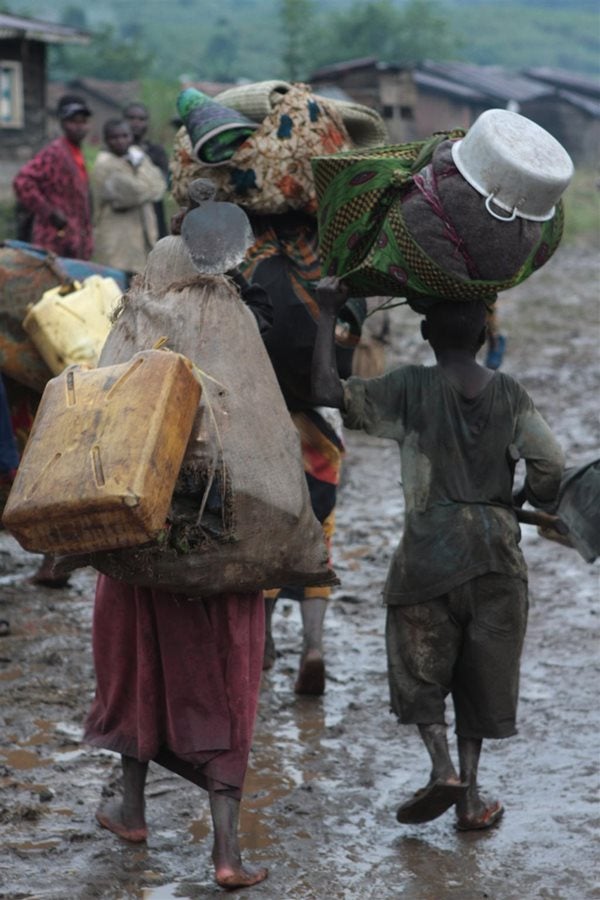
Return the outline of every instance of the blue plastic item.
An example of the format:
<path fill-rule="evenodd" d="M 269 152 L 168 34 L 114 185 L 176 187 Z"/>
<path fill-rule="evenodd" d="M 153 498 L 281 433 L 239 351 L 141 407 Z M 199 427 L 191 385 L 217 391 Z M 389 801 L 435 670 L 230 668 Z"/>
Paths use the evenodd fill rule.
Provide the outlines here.
<path fill-rule="evenodd" d="M 110 267 L 86 260 L 56 256 L 56 260 L 58 264 L 72 280 L 82 281 L 92 274 L 97 274 L 103 277 L 112 277 L 124 291 L 128 290 L 130 274 L 122 270 Z M 40 247 L 26 242 L 11 239 L 3 242 L 4 246 L 23 251 L 37 258 L 42 259 L 50 255 L 47 251 Z"/>
<path fill-rule="evenodd" d="M 495 370 L 501 367 L 506 346 L 506 339 L 504 335 L 498 334 L 495 339 L 494 344 L 488 351 L 485 362 L 485 367 Z"/>

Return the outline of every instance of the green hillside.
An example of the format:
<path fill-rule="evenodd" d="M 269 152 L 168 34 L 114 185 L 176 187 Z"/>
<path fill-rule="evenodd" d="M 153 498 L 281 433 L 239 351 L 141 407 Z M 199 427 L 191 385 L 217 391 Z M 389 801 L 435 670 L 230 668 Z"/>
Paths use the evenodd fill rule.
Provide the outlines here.
<path fill-rule="evenodd" d="M 394 62 L 407 62 L 409 57 L 452 58 L 484 64 L 499 64 L 512 67 L 553 66 L 591 73 L 598 72 L 600 53 L 600 17 L 597 0 L 495 0 L 293 0 L 144 0 L 99 0 L 93 5 L 74 0 L 10 0 L 2 5 L 8 11 L 78 26 L 100 34 L 93 52 L 72 48 L 51 52 L 51 74 L 59 78 L 67 74 L 94 74 L 105 78 L 150 77 L 173 80 L 185 74 L 197 79 L 231 80 L 245 77 L 251 80 L 290 75 L 286 59 L 299 59 L 295 76 L 306 78 L 316 66 L 364 55 L 374 55 Z M 285 5 L 289 13 L 287 34 L 282 26 L 281 9 Z"/>

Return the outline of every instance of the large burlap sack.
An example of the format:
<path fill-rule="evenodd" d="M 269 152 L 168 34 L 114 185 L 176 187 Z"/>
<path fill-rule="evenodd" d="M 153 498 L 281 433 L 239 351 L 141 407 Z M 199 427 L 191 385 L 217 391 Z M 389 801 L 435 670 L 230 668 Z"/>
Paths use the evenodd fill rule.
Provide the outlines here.
<path fill-rule="evenodd" d="M 102 572 L 131 583 L 163 588 L 195 598 L 223 592 L 273 587 L 283 584 L 300 585 L 332 583 L 336 578 L 327 565 L 327 554 L 321 528 L 312 511 L 301 460 L 300 444 L 253 316 L 240 298 L 237 287 L 227 277 L 199 275 L 193 266 L 181 238 L 171 236 L 161 240 L 150 254 L 144 274 L 130 291 L 102 352 L 99 365 L 120 363 L 165 337 L 167 347 L 188 357 L 201 370 L 202 398 L 173 499 L 165 540 L 160 545 L 94 555 L 91 563 Z"/>
<path fill-rule="evenodd" d="M 485 199 L 458 176 L 447 177 L 446 156 L 450 142 L 465 135 L 460 129 L 427 140 L 358 152 L 352 151 L 313 159 L 313 167 L 319 203 L 319 240 L 324 273 L 343 278 L 352 292 L 368 296 L 379 294 L 406 297 L 413 306 L 441 299 L 494 301 L 498 293 L 522 282 L 549 259 L 561 240 L 563 221 L 562 201 L 557 204 L 553 219 L 541 223 L 499 222 L 485 210 Z M 434 173 L 438 179 L 438 191 L 418 191 L 418 178 L 425 182 Z M 504 239 L 508 249 L 503 260 L 499 258 Z"/>

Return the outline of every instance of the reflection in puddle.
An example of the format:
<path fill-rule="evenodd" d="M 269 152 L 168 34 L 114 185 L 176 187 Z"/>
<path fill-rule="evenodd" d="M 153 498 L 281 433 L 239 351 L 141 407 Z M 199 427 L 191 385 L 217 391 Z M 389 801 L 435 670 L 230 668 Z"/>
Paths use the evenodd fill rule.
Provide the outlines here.
<path fill-rule="evenodd" d="M 15 844 L 10 844 L 11 849 L 15 849 L 19 852 L 29 853 L 36 852 L 43 852 L 49 850 L 54 849 L 60 845 L 60 841 L 56 840 L 45 840 L 47 841 L 31 842 L 31 841 Z"/>
<path fill-rule="evenodd" d="M 209 822 L 207 821 L 196 819 L 191 822 L 188 829 L 190 833 L 192 843 L 201 843 L 208 837 L 211 832 L 211 827 Z"/>
<path fill-rule="evenodd" d="M 82 733 L 81 728 L 65 723 L 55 723 L 49 720 L 37 719 L 33 722 L 39 730 L 32 733 L 29 737 L 19 740 L 16 735 L 5 735 L 6 742 L 13 745 L 13 749 L 0 752 L 0 761 L 13 769 L 26 770 L 50 765 L 56 762 L 56 758 L 41 758 L 34 751 L 23 748 L 40 748 L 45 747 L 48 753 L 49 746 L 55 743 L 59 735 L 62 746 L 50 748 L 54 757 L 58 756 L 63 764 L 67 762 L 72 763 L 86 753 L 86 749 L 72 746 L 79 743 Z"/>
<path fill-rule="evenodd" d="M 6 681 L 17 680 L 23 676 L 23 671 L 21 667 L 17 666 L 0 673 L 0 681 Z"/>
<path fill-rule="evenodd" d="M 36 719 L 34 723 L 40 730 L 31 735 L 28 739 L 20 742 L 21 746 L 38 746 L 45 743 L 48 743 L 50 733 L 53 728 L 52 722 L 40 719 Z"/>
<path fill-rule="evenodd" d="M 175 900 L 175 898 L 179 898 L 181 900 L 182 894 L 177 892 L 179 886 L 175 883 L 171 883 L 157 888 L 143 889 L 142 894 L 142 900 Z"/>

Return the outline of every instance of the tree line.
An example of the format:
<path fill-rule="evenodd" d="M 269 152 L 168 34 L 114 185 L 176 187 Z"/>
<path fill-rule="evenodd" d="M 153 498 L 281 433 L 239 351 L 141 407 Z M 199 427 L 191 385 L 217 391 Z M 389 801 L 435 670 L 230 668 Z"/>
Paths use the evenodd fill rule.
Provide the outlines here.
<path fill-rule="evenodd" d="M 137 5 L 120 0 L 112 6 L 109 0 L 102 9 L 112 20 L 98 23 L 90 19 L 90 7 L 72 4 L 62 9 L 61 22 L 94 33 L 92 47 L 53 46 L 50 57 L 50 77 L 90 76 L 120 80 L 152 78 L 177 80 L 182 74 L 194 80 L 232 81 L 271 78 L 306 79 L 320 66 L 362 56 L 374 56 L 386 62 L 409 63 L 423 59 L 448 60 L 453 59 L 518 67 L 547 65 L 594 73 L 598 67 L 598 23 L 594 0 L 519 0 L 497 3 L 466 0 L 353 0 L 349 3 L 336 0 L 173 0 L 168 4 L 147 0 L 142 18 Z M 97 18 L 101 7 L 94 7 Z"/>

